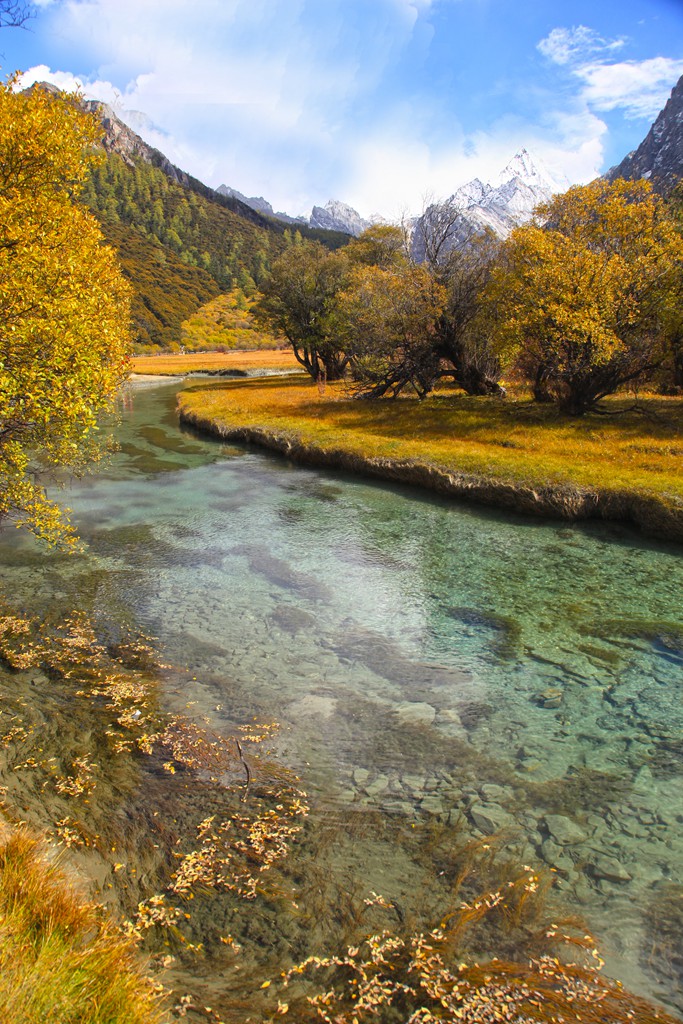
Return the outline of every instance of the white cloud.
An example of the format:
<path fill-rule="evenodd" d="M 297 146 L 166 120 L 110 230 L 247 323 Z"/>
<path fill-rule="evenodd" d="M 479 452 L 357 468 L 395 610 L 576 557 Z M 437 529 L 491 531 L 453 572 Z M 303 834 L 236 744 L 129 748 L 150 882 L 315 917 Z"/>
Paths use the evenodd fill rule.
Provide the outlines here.
<path fill-rule="evenodd" d="M 84 80 L 68 72 L 57 71 L 53 73 L 47 65 L 36 65 L 20 75 L 17 84 L 17 89 L 24 89 L 38 82 L 49 82 L 65 92 L 80 92 L 90 99 L 95 99 L 109 104 L 116 107 L 120 106 L 121 96 L 119 92 L 111 82 L 99 80 Z"/>
<path fill-rule="evenodd" d="M 228 184 L 248 195 L 263 195 L 277 208 L 297 215 L 332 196 L 350 202 L 365 216 L 379 211 L 395 217 L 407 208 L 419 211 L 424 193 L 446 196 L 471 177 L 494 177 L 522 145 L 541 156 L 548 166 L 575 181 L 587 181 L 601 171 L 606 124 L 599 113 L 610 110 L 620 93 L 635 110 L 656 94 L 657 82 L 674 73 L 664 59 L 640 64 L 612 63 L 622 40 L 606 40 L 588 28 L 554 29 L 538 47 L 552 63 L 567 70 L 577 87 L 565 105 L 537 103 L 546 110 L 542 123 L 533 126 L 526 117 L 499 119 L 466 138 L 448 95 L 383 92 L 409 44 L 411 59 L 425 56 L 433 9 L 463 0 L 193 0 L 61 0 L 50 7 L 50 30 L 81 54 L 74 66 L 95 68 L 89 78 L 38 66 L 24 76 L 25 84 L 42 79 L 111 104 L 132 127 L 179 166 L 211 185 Z"/>
<path fill-rule="evenodd" d="M 356 144 L 380 114 L 367 101 L 411 38 L 417 21 L 427 15 L 433 0 L 334 0 L 200 0 L 192 5 L 183 0 L 64 0 L 52 13 L 54 32 L 87 48 L 87 60 L 99 70 L 90 79 L 44 68 L 32 69 L 23 81 L 48 80 L 65 89 L 80 88 L 86 95 L 112 104 L 147 141 L 161 149 L 177 164 L 213 186 L 225 182 L 250 195 L 262 193 L 278 208 L 297 213 L 335 194 L 344 197 L 347 183 L 354 173 Z M 355 101 L 367 102 L 363 123 L 352 114 Z M 125 111 L 145 111 L 156 130 Z"/>
<path fill-rule="evenodd" d="M 683 61 L 665 57 L 659 57 L 638 61 L 613 61 L 613 54 L 627 43 L 624 38 L 606 39 L 589 27 L 580 25 L 571 29 L 561 27 L 555 28 L 536 45 L 539 51 L 553 63 L 563 66 L 584 85 L 578 97 L 588 108 L 604 112 L 621 109 L 627 118 L 653 120 L 664 104 L 673 85 L 683 71 Z"/>
<path fill-rule="evenodd" d="M 585 84 L 583 95 L 588 104 L 598 111 L 623 109 L 627 117 L 652 120 L 657 116 L 668 96 L 672 86 L 683 72 L 683 60 L 660 57 L 638 62 L 623 62 L 611 64 L 592 63 L 576 68 L 576 74 Z"/>
<path fill-rule="evenodd" d="M 596 31 L 586 26 L 580 25 L 570 29 L 562 27 L 555 28 L 549 34 L 536 45 L 539 51 L 551 61 L 560 65 L 564 65 L 590 55 L 611 53 L 621 48 L 626 41 L 622 38 L 608 40 L 599 35 Z"/>

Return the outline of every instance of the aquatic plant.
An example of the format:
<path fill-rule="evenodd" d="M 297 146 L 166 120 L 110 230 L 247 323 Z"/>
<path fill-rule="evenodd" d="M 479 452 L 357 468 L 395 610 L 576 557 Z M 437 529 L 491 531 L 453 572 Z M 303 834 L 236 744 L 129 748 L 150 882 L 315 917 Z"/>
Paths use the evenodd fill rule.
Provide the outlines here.
<path fill-rule="evenodd" d="M 652 888 L 645 915 L 646 937 L 644 957 L 648 967 L 659 980 L 675 989 L 680 986 L 680 981 L 683 976 L 683 949 L 681 945 L 681 935 L 683 931 L 683 884 L 672 882 L 664 882 Z"/>
<path fill-rule="evenodd" d="M 570 946 L 570 958 L 563 960 L 551 953 L 537 954 L 515 962 L 492 957 L 475 958 L 464 950 L 463 940 L 469 929 L 491 915 L 501 928 L 506 917 L 520 921 L 527 900 L 533 901 L 539 890 L 540 878 L 527 866 L 521 875 L 498 888 L 461 903 L 431 930 L 402 934 L 388 928 L 370 935 L 337 955 L 309 957 L 282 974 L 282 988 L 271 1020 L 289 1015 L 298 1022 L 319 1020 L 329 1024 L 365 1024 L 377 1020 L 407 1024 L 575 1024 L 578 1020 L 588 1024 L 675 1024 L 674 1018 L 600 975 L 603 964 L 591 935 L 550 925 L 544 935 L 548 944 Z M 320 977 L 314 994 L 304 994 L 296 981 L 304 976 Z M 392 906 L 373 893 L 372 904 L 392 910 Z"/>

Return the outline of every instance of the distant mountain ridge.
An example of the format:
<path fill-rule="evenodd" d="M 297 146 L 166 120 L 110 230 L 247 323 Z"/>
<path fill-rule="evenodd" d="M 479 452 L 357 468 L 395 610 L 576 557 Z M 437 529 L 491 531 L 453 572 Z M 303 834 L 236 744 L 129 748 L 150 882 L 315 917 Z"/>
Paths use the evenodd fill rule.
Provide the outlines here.
<path fill-rule="evenodd" d="M 495 183 L 486 183 L 476 178 L 457 189 L 448 200 L 463 209 L 463 230 L 470 234 L 473 227 L 478 231 L 488 227 L 501 237 L 507 236 L 512 228 L 529 219 L 534 208 L 541 202 L 547 201 L 553 193 L 566 190 L 569 181 L 556 179 L 523 147 L 497 176 Z M 310 216 L 293 217 L 285 213 L 274 211 L 272 205 L 262 197 L 247 197 L 229 186 L 221 185 L 216 191 L 222 195 L 234 197 L 254 210 L 289 223 L 336 231 L 341 231 L 356 237 L 373 224 L 387 222 L 379 213 L 366 220 L 352 206 L 332 198 L 323 206 L 314 206 Z M 413 225 L 419 222 L 419 217 L 413 219 Z"/>
<path fill-rule="evenodd" d="M 232 187 L 222 184 L 216 190 L 219 195 L 234 197 L 254 210 L 289 224 L 336 232 L 340 232 L 357 237 L 372 224 L 384 219 L 378 216 L 373 219 L 365 219 L 349 205 L 338 200 L 331 199 L 323 206 L 314 206 L 310 215 L 292 216 L 281 211 L 276 212 L 270 202 L 261 196 L 248 197 Z"/>
<path fill-rule="evenodd" d="M 251 205 L 231 196 L 224 195 L 206 185 L 172 163 L 161 151 L 149 145 L 118 116 L 110 105 L 95 100 L 85 100 L 82 104 L 87 111 L 96 114 L 101 121 L 104 131 L 102 145 L 106 152 L 118 154 L 129 167 L 133 167 L 137 159 L 158 168 L 171 180 L 203 197 L 219 204 L 258 225 L 272 230 L 272 225 Z"/>
<path fill-rule="evenodd" d="M 217 194 L 237 199 L 238 201 L 254 210 L 267 216 L 275 218 L 286 223 L 299 224 L 308 224 L 307 218 L 303 217 L 293 217 L 281 211 L 276 212 L 271 204 L 264 197 L 247 197 L 237 190 L 228 186 L 222 184 L 215 190 Z"/>
<path fill-rule="evenodd" d="M 671 91 L 670 97 L 641 144 L 618 164 L 604 175 L 610 181 L 620 178 L 631 180 L 642 178 L 650 180 L 655 191 L 666 196 L 683 176 L 683 75 Z"/>
<path fill-rule="evenodd" d="M 512 229 L 529 221 L 538 205 L 548 201 L 552 195 L 566 190 L 569 186 L 567 179 L 556 179 L 527 149 L 522 148 L 498 175 L 493 183 L 487 183 L 476 177 L 459 188 L 446 201 L 459 212 L 451 229 L 448 249 L 464 244 L 475 234 L 489 230 L 502 239 L 507 237 Z M 422 216 L 414 219 L 411 225 L 411 249 L 413 257 L 419 261 L 425 260 L 425 232 L 429 217 L 428 209 Z"/>

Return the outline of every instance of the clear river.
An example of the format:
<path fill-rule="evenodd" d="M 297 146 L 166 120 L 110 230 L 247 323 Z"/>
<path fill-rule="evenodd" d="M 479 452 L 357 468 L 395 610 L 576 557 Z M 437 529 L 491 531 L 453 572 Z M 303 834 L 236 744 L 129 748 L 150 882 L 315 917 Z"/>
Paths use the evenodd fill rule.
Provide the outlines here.
<path fill-rule="evenodd" d="M 367 887 L 408 908 L 419 885 L 429 885 L 429 856 L 399 836 L 423 827 L 454 826 L 475 837 L 502 832 L 512 857 L 553 870 L 557 898 L 593 930 L 610 973 L 634 990 L 683 1012 L 683 616 L 683 564 L 681 548 L 645 539 L 623 527 L 595 523 L 578 525 L 516 517 L 402 488 L 292 465 L 280 457 L 180 430 L 174 413 L 178 382 L 131 385 L 115 432 L 121 448 L 96 474 L 70 483 L 64 496 L 88 553 L 71 559 L 36 551 L 34 541 L 13 530 L 0 534 L 4 588 L 28 607 L 83 601 L 96 616 L 120 616 L 157 639 L 167 706 L 185 708 L 220 732 L 254 720 L 278 722 L 277 755 L 300 776 L 315 813 L 347 824 L 324 856 L 324 873 L 350 873 L 353 863 Z"/>

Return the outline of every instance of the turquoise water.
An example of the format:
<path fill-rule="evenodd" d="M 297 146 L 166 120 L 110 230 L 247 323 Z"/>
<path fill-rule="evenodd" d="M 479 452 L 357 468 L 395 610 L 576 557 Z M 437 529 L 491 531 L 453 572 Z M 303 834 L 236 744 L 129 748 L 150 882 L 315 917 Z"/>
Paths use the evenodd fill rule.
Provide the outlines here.
<path fill-rule="evenodd" d="M 578 526 L 514 517 L 383 485 L 293 466 L 281 459 L 179 431 L 174 412 L 176 384 L 130 388 L 117 432 L 122 449 L 97 475 L 71 485 L 65 498 L 90 552 L 77 560 L 45 555 L 37 565 L 33 543 L 5 533 L 3 582 L 29 606 L 83 600 L 104 620 L 126 619 L 159 639 L 169 708 L 185 708 L 223 731 L 255 718 L 281 723 L 276 752 L 299 772 L 320 810 L 350 809 L 406 826 L 417 821 L 461 822 L 475 836 L 507 828 L 511 849 L 524 862 L 552 866 L 562 898 L 594 928 L 610 971 L 634 988 L 681 1009 L 680 925 L 683 920 L 683 566 L 680 549 L 648 542 L 624 529 L 596 524 Z M 406 875 L 405 865 L 367 865 L 367 873 L 392 897 Z M 681 909 L 663 924 L 659 905 Z"/>

